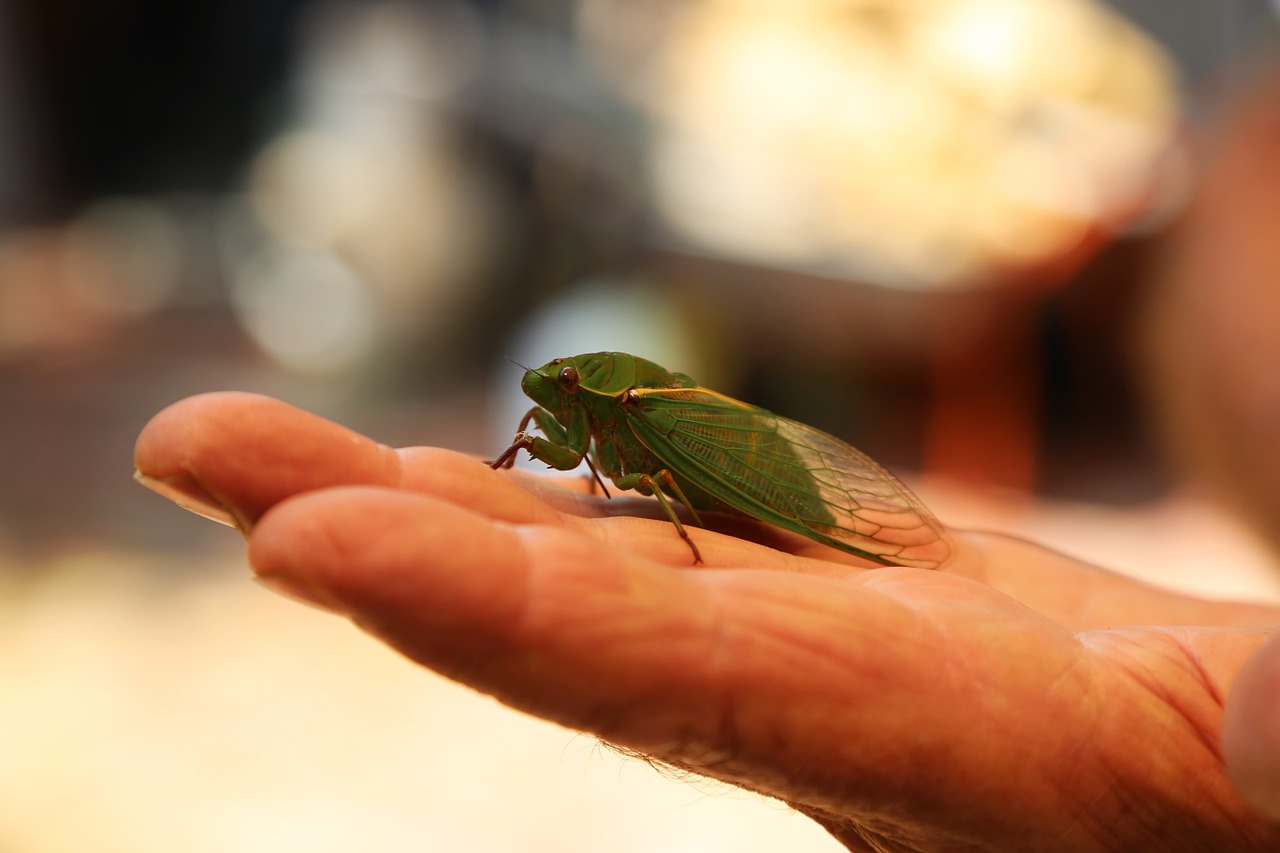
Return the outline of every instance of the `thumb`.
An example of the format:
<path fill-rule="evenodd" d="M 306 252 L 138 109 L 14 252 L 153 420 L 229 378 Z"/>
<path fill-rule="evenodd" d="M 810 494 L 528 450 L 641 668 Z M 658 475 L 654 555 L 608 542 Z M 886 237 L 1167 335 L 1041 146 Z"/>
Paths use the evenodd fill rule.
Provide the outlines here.
<path fill-rule="evenodd" d="M 1264 816 L 1274 821 L 1280 821 L 1280 633 L 1265 643 L 1242 667 L 1226 701 L 1222 734 L 1222 749 L 1229 776 L 1244 799 Z"/>

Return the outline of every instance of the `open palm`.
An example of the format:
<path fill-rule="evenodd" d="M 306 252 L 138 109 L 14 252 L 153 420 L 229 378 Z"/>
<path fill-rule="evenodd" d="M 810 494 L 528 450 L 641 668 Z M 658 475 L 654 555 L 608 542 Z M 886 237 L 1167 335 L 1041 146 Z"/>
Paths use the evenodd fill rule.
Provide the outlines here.
<path fill-rule="evenodd" d="M 245 394 L 215 394 L 183 400 L 155 417 L 138 440 L 135 463 L 148 485 L 200 511 L 234 521 L 249 537 L 251 566 L 267 583 L 345 615 L 410 658 L 509 704 L 657 760 L 780 798 L 821 823 L 853 850 L 986 850 L 1273 849 L 1280 846 L 1280 829 L 1251 814 L 1227 780 L 1218 744 L 1224 696 L 1244 661 L 1262 644 L 1279 615 L 1269 608 L 1208 602 L 1166 593 L 1005 536 L 955 533 L 954 557 L 938 571 L 867 567 L 853 557 L 739 518 L 708 519 L 717 530 L 690 530 L 706 562 L 692 567 L 689 549 L 644 499 L 606 499 L 520 473 L 494 472 L 473 458 L 434 448 L 391 449 L 280 402 Z"/>

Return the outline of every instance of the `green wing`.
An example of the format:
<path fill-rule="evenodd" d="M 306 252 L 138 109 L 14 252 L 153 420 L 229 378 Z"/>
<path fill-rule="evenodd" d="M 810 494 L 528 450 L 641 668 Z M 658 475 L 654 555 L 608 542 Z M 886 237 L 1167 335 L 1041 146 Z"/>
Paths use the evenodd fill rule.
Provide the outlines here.
<path fill-rule="evenodd" d="M 950 556 L 950 544 L 944 528 L 901 482 L 860 451 L 821 431 L 703 388 L 683 389 L 635 389 L 629 396 L 627 420 L 636 436 L 671 472 L 684 476 L 719 501 L 756 518 L 805 535 L 817 541 L 889 565 L 935 568 Z"/>

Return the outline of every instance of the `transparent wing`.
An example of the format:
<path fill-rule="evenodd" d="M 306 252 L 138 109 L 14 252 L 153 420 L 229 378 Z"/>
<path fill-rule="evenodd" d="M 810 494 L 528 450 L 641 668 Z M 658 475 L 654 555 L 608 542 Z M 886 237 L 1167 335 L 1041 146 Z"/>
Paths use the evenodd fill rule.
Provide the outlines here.
<path fill-rule="evenodd" d="M 934 569 L 949 557 L 951 549 L 944 527 L 899 480 L 860 451 L 823 432 L 711 391 L 699 388 L 636 390 L 631 397 L 629 421 L 638 439 L 674 473 L 684 475 L 721 502 L 753 516 L 836 547 L 888 564 Z"/>

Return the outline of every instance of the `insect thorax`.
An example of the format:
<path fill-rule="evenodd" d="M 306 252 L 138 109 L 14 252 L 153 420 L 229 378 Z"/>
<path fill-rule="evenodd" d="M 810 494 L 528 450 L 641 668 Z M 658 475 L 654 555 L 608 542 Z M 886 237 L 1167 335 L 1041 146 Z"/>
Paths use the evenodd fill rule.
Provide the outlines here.
<path fill-rule="evenodd" d="M 625 415 L 610 406 L 608 411 L 599 410 L 592 412 L 591 429 L 595 449 L 594 460 L 605 475 L 612 477 L 622 474 L 639 473 L 656 473 L 662 466 L 658 459 L 640 442 L 626 422 Z"/>

